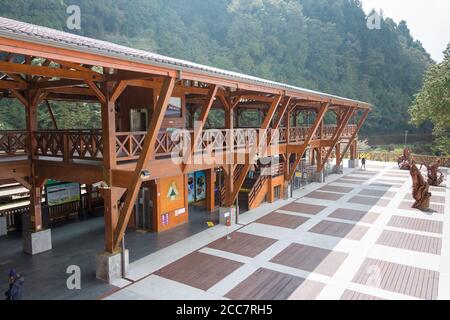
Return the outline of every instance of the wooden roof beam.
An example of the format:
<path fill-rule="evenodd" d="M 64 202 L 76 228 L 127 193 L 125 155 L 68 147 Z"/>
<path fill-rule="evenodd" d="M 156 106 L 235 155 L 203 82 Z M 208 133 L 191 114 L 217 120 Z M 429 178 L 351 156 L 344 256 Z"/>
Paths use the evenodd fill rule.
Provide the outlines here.
<path fill-rule="evenodd" d="M 0 62 L 0 71 L 9 74 L 9 73 L 18 75 L 22 74 L 29 75 L 34 75 L 53 78 L 58 78 L 78 80 L 95 81 L 103 81 L 103 75 L 99 74 L 93 74 L 81 71 L 65 70 L 47 67 L 38 66 L 5 62 Z"/>

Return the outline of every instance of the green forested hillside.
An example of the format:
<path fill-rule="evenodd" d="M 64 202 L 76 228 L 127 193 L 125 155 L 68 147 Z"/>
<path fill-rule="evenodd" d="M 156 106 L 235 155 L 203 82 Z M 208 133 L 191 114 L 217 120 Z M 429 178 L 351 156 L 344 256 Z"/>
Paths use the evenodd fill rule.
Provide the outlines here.
<path fill-rule="evenodd" d="M 82 16 L 80 34 L 152 51 L 201 63 L 238 71 L 295 85 L 371 102 L 376 106 L 364 129 L 366 133 L 392 133 L 415 129 L 408 126 L 408 108 L 416 92 L 420 89 L 424 72 L 432 62 L 429 56 L 420 43 L 412 38 L 405 22 L 396 23 L 389 18 L 383 19 L 380 30 L 369 30 L 366 26 L 366 17 L 358 0 L 95 0 L 34 0 L 3 0 L 1 15 L 12 18 L 60 29 L 66 30 L 66 5 L 79 4 Z M 4 111 L 0 110 L 0 121 L 9 121 Z"/>

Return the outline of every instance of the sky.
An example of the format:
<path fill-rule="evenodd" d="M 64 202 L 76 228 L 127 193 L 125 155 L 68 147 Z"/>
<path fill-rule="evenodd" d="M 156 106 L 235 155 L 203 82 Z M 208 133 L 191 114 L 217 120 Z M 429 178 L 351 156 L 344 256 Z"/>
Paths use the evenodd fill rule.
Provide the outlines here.
<path fill-rule="evenodd" d="M 443 61 L 443 52 L 450 41 L 450 0 L 362 0 L 364 10 L 367 12 L 374 8 L 378 11 L 382 9 L 384 13 L 384 17 L 389 17 L 394 19 L 398 24 L 402 19 L 406 21 L 411 33 L 415 39 L 421 41 L 425 49 L 429 52 L 433 59 L 439 62 Z"/>

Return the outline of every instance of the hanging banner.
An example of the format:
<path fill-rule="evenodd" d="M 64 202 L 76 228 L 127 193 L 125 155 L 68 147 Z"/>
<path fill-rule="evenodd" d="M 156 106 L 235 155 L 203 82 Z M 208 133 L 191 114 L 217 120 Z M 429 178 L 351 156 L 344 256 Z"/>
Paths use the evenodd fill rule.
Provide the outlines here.
<path fill-rule="evenodd" d="M 189 173 L 188 176 L 187 180 L 188 182 L 187 189 L 188 187 L 188 202 L 191 203 L 195 202 L 195 177 L 193 173 Z"/>
<path fill-rule="evenodd" d="M 62 183 L 58 184 L 46 185 L 46 201 L 47 205 L 51 207 L 54 206 L 66 203 L 76 202 L 81 200 L 80 184 L 76 183 Z"/>
<path fill-rule="evenodd" d="M 206 199 L 206 175 L 204 171 L 200 171 L 195 173 L 195 185 L 196 197 L 196 201 L 198 201 Z"/>

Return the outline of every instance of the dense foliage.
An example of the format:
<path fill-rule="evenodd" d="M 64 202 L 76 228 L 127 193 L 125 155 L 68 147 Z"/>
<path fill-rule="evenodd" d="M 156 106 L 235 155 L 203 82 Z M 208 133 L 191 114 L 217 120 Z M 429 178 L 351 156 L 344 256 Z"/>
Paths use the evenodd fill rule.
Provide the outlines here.
<path fill-rule="evenodd" d="M 368 30 L 366 23 L 366 17 L 359 0 L 135 0 L 64 0 L 3 0 L 1 15 L 58 29 L 66 30 L 66 7 L 70 4 L 78 4 L 81 8 L 81 30 L 75 31 L 80 34 L 152 51 L 201 63 L 238 71 L 299 86 L 371 102 L 376 106 L 364 129 L 366 133 L 383 133 L 402 132 L 406 129 L 414 130 L 408 123 L 408 107 L 411 103 L 414 95 L 421 87 L 423 74 L 433 61 L 419 42 L 413 39 L 405 22 L 396 23 L 388 18 L 382 20 L 380 30 Z M 13 125 L 2 110 L 0 116 L 0 126 L 7 127 Z"/>
<path fill-rule="evenodd" d="M 434 126 L 433 133 L 436 137 L 436 146 L 443 154 L 450 155 L 450 43 L 445 52 L 445 57 L 443 62 L 430 67 L 425 76 L 423 88 L 415 97 L 414 104 L 410 107 L 411 122 L 417 125 L 420 125 L 429 119 Z"/>

